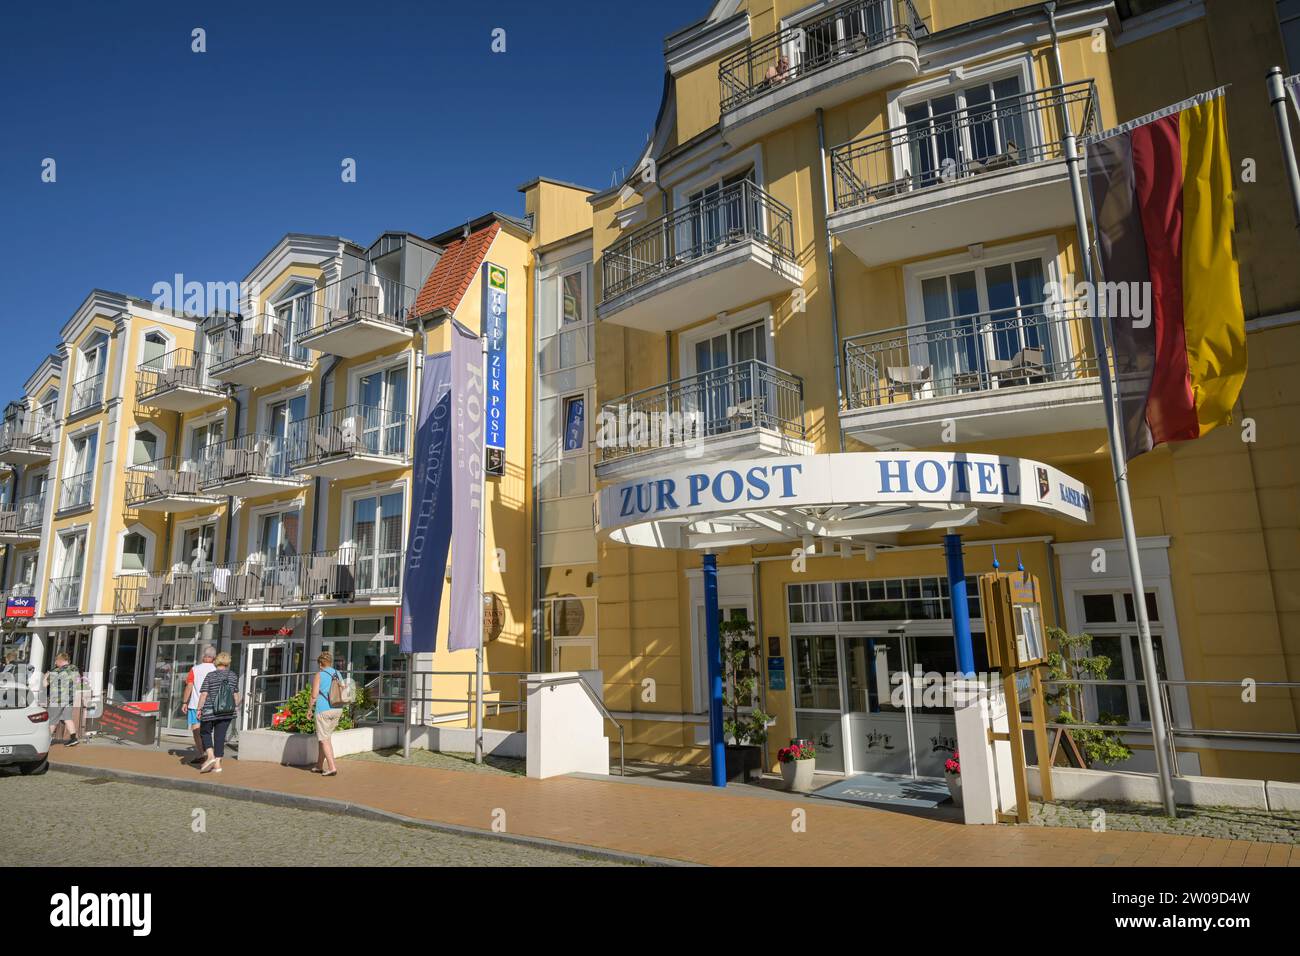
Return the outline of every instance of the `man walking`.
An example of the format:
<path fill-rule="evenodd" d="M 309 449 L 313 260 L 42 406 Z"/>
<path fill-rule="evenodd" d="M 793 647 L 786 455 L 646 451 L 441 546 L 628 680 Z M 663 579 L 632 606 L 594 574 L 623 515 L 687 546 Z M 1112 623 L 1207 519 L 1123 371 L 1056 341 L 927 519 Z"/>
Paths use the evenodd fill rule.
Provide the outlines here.
<path fill-rule="evenodd" d="M 204 679 L 217 668 L 214 663 L 217 653 L 215 646 L 207 645 L 202 650 L 201 662 L 194 667 L 187 678 L 188 699 L 187 704 L 187 725 L 192 732 L 196 756 L 189 762 L 194 763 L 202 763 L 207 755 L 201 734 L 201 722 L 199 714 L 199 698 Z"/>

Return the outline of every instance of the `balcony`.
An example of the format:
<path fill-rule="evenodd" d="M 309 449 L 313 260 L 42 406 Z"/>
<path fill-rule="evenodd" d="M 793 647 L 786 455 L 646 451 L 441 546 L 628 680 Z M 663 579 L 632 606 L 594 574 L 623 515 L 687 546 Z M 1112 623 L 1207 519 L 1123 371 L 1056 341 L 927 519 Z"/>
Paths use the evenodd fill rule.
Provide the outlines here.
<path fill-rule="evenodd" d="M 738 306 L 788 292 L 803 282 L 803 271 L 795 260 L 791 211 L 746 179 L 725 187 L 638 228 L 606 249 L 602 258 L 603 298 L 597 313 L 602 320 L 651 332 L 674 331 Z"/>
<path fill-rule="evenodd" d="M 1073 224 L 1074 214 L 1064 154 L 1064 117 L 1068 112 L 1073 130 L 1081 135 L 1095 130 L 1098 120 L 1094 83 L 1086 81 L 1000 98 L 891 129 L 833 148 L 831 160 L 834 211 L 828 218 L 828 230 L 869 267 Z"/>
<path fill-rule="evenodd" d="M 222 400 L 225 396 L 219 385 L 209 378 L 204 367 L 206 357 L 192 349 L 182 348 L 170 351 L 137 368 L 136 399 L 137 404 L 160 410 L 184 413 L 199 410 Z"/>
<path fill-rule="evenodd" d="M 85 508 L 91 506 L 94 480 L 94 471 L 88 471 L 64 477 L 61 481 L 58 511 L 63 512 Z"/>
<path fill-rule="evenodd" d="M 50 409 L 31 410 L 23 408 L 7 416 L 0 427 L 0 462 L 12 465 L 26 466 L 49 460 L 57 422 Z"/>
<path fill-rule="evenodd" d="M 753 359 L 636 392 L 605 403 L 601 410 L 600 459 L 595 468 L 598 479 L 610 482 L 681 464 L 745 459 L 769 455 L 802 455 L 814 452 L 805 434 L 802 378 Z"/>
<path fill-rule="evenodd" d="M 289 445 L 290 467 L 299 473 L 327 479 L 344 479 L 374 474 L 405 466 L 409 460 L 411 416 L 403 411 L 354 404 L 294 423 Z"/>
<path fill-rule="evenodd" d="M 204 614 L 223 612 L 294 609 L 325 604 L 391 604 L 399 597 L 404 555 L 403 550 L 352 547 L 305 554 L 269 557 L 256 553 L 241 561 L 186 570 L 119 577 L 115 593 L 115 614 L 123 617 L 181 613 Z"/>
<path fill-rule="evenodd" d="M 82 575 L 51 578 L 49 584 L 49 608 L 51 612 L 74 612 L 80 610 L 82 586 Z"/>
<path fill-rule="evenodd" d="M 18 498 L 13 503 L 0 506 L 0 543 L 13 544 L 36 541 L 40 541 L 46 499 L 43 492 Z"/>
<path fill-rule="evenodd" d="M 817 108 L 828 108 L 910 80 L 919 74 L 918 40 L 928 32 L 910 0 L 857 0 L 839 5 L 806 21 L 750 42 L 747 46 L 720 63 L 721 110 L 720 127 L 725 140 L 737 147 L 813 114 Z"/>
<path fill-rule="evenodd" d="M 280 436 L 249 434 L 209 446 L 199 467 L 199 486 L 205 494 L 249 498 L 300 488 L 306 480 L 295 474 L 290 465 L 288 443 Z"/>
<path fill-rule="evenodd" d="M 311 370 L 310 354 L 305 346 L 295 343 L 290 327 L 281 317 L 262 315 L 238 320 L 224 327 L 216 336 L 215 351 L 208 372 L 210 378 L 223 383 L 258 388 L 280 384 L 300 378 Z"/>
<path fill-rule="evenodd" d="M 307 327 L 298 335 L 297 343 L 316 351 L 344 357 L 354 357 L 383 348 L 411 342 L 413 331 L 406 323 L 419 291 L 392 280 L 360 272 L 325 287 L 314 296 Z"/>
<path fill-rule="evenodd" d="M 82 379 L 72 384 L 69 406 L 69 415 L 74 416 L 98 410 L 103 407 L 105 378 L 103 372 Z"/>
<path fill-rule="evenodd" d="M 200 485 L 201 462 L 174 455 L 128 466 L 126 476 L 125 503 L 128 508 L 148 512 L 183 513 L 220 504 L 222 499 L 203 490 Z"/>
<path fill-rule="evenodd" d="M 845 340 L 846 396 L 840 422 L 848 436 L 884 452 L 938 446 L 947 420 L 955 422 L 958 443 L 1060 433 L 1104 427 L 1105 421 L 1090 326 L 1082 307 L 1055 308 L 1041 304 L 968 315 L 867 333 Z"/>

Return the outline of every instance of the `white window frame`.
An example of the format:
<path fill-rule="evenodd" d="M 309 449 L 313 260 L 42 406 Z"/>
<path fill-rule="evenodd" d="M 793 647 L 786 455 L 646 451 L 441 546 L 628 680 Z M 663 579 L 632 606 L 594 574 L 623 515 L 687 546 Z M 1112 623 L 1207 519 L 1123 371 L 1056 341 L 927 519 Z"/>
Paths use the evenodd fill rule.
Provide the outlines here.
<path fill-rule="evenodd" d="M 143 422 L 132 427 L 128 433 L 128 441 L 129 455 L 128 466 L 138 464 L 135 460 L 135 450 L 136 440 L 142 432 L 153 436 L 156 440 L 157 453 L 152 460 L 165 459 L 168 455 L 167 435 L 164 431 L 151 423 Z"/>
<path fill-rule="evenodd" d="M 220 421 L 222 425 L 222 443 L 232 438 L 227 422 L 227 413 L 224 408 L 197 416 L 190 420 L 185 422 L 181 442 L 176 452 L 178 462 L 188 461 L 194 435 L 198 429 L 207 427 L 210 433 L 211 427 L 215 422 Z M 210 447 L 214 444 L 210 440 L 205 444 L 205 448 Z"/>
<path fill-rule="evenodd" d="M 410 509 L 409 482 L 405 479 L 398 479 L 390 482 L 375 482 L 363 487 L 345 490 L 341 496 L 340 506 L 338 548 L 355 548 L 355 540 L 353 530 L 354 503 L 359 500 L 372 497 L 378 499 L 398 491 L 402 495 L 401 549 L 405 552 Z"/>
<path fill-rule="evenodd" d="M 383 356 L 363 365 L 350 369 L 348 373 L 346 401 L 335 405 L 339 407 L 360 404 L 361 379 L 376 373 L 384 373 L 403 365 L 407 372 L 406 403 L 404 414 L 411 415 L 414 411 L 414 352 L 410 349 L 405 349 L 401 352 Z"/>
<path fill-rule="evenodd" d="M 137 369 L 143 366 L 145 361 L 145 349 L 149 335 L 156 334 L 164 339 L 164 345 L 163 356 L 177 349 L 175 335 L 161 325 L 152 325 L 142 330 L 137 347 L 135 365 Z"/>
<path fill-rule="evenodd" d="M 146 576 L 151 573 L 155 565 L 157 540 L 155 533 L 141 523 L 133 523 L 120 530 L 116 537 L 115 560 L 115 575 L 120 576 Z M 123 561 L 125 539 L 131 534 L 138 534 L 145 540 L 144 568 L 140 570 L 125 569 Z"/>
<path fill-rule="evenodd" d="M 305 527 L 306 502 L 305 495 L 300 494 L 290 498 L 262 505 L 250 510 L 247 528 L 247 539 L 243 557 L 245 565 L 256 553 L 262 560 L 266 558 L 262 536 L 263 517 L 277 513 L 281 515 L 297 510 L 299 514 L 297 538 L 294 545 L 296 554 L 303 555 L 302 543 Z"/>
<path fill-rule="evenodd" d="M 71 506 L 76 508 L 93 506 L 96 500 L 97 484 L 102 448 L 99 440 L 100 434 L 99 424 L 95 423 L 82 428 L 68 434 L 65 447 L 65 456 L 60 467 L 59 486 L 57 490 L 59 496 L 55 510 L 65 510 L 62 505 L 63 484 L 68 478 L 87 473 L 83 471 L 69 471 L 73 467 L 82 467 L 73 463 L 79 457 L 76 452 L 76 443 L 94 436 L 95 448 L 95 455 L 89 471 L 91 476 L 89 500 L 86 504 Z"/>
<path fill-rule="evenodd" d="M 187 568 L 193 555 L 183 554 L 181 550 L 187 532 L 209 525 L 213 527 L 211 565 L 218 564 L 218 534 L 220 527 L 220 515 L 214 511 L 188 517 L 182 520 L 177 521 L 173 533 L 169 558 L 169 569 L 174 571 L 180 569 L 182 561 Z"/>
<path fill-rule="evenodd" d="M 677 377 L 683 378 L 698 374 L 695 358 L 695 346 L 700 342 L 725 333 L 729 335 L 736 330 L 762 322 L 767 339 L 767 363 L 778 368 L 774 331 L 773 310 L 769 303 L 761 303 L 737 312 L 719 316 L 698 326 L 678 333 L 679 355 Z"/>

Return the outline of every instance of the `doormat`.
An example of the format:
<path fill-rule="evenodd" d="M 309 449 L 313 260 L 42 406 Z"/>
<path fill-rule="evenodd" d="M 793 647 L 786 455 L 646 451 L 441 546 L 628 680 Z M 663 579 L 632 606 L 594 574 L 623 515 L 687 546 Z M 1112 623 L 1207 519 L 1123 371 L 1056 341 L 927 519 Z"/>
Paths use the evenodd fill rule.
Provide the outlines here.
<path fill-rule="evenodd" d="M 864 804 L 900 806 L 927 809 L 932 809 L 950 800 L 950 794 L 945 780 L 876 773 L 864 773 L 831 784 L 815 791 L 815 796 Z"/>

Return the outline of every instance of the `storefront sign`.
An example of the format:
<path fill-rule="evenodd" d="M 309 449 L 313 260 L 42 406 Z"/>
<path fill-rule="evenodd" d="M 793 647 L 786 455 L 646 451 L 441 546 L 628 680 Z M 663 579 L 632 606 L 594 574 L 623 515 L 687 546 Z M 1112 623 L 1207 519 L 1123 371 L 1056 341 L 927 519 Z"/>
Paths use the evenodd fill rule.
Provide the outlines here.
<path fill-rule="evenodd" d="M 100 716 L 98 729 L 101 734 L 136 743 L 149 744 L 155 742 L 157 716 L 139 712 L 129 705 L 121 707 L 105 703 Z"/>
<path fill-rule="evenodd" d="M 288 637 L 293 636 L 297 628 L 296 623 L 245 621 L 240 630 L 240 637 L 245 638 L 265 638 Z"/>
<path fill-rule="evenodd" d="M 507 269 L 487 262 L 483 266 L 483 296 L 482 317 L 484 333 L 487 341 L 486 392 L 486 426 L 485 442 L 489 474 L 503 474 L 507 414 Z"/>
<path fill-rule="evenodd" d="M 622 543 L 662 547 L 685 547 L 676 518 L 694 519 L 775 510 L 832 508 L 839 505 L 878 506 L 897 515 L 910 504 L 932 516 L 935 504 L 1023 508 L 1049 513 L 1086 523 L 1092 522 L 1092 496 L 1087 486 L 1052 466 L 1013 457 L 968 453 L 910 452 L 878 452 L 771 458 L 712 464 L 614 484 L 601 490 L 599 502 L 599 530 Z"/>
<path fill-rule="evenodd" d="M 17 618 L 22 619 L 34 618 L 36 610 L 36 598 L 32 596 L 14 596 L 7 599 L 5 611 L 5 619 Z"/>

